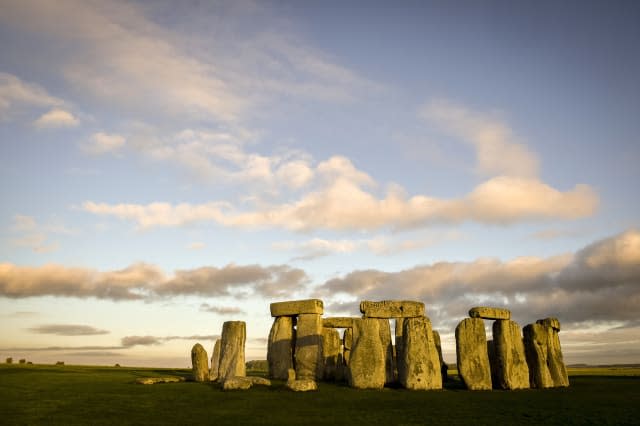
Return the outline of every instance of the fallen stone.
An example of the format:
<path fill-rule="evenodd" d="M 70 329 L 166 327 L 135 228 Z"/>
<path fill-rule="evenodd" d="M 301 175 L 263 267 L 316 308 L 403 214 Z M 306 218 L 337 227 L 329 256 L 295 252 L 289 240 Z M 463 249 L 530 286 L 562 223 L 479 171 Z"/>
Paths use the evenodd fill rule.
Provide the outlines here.
<path fill-rule="evenodd" d="M 401 385 L 407 389 L 414 390 L 419 390 L 442 389 L 442 379 L 439 359 L 433 336 L 432 326 L 430 321 L 427 317 L 405 318 L 403 325 L 403 351 L 402 358 L 397 361 L 404 366 L 398 370 L 403 372 L 399 377 L 399 381 Z"/>
<path fill-rule="evenodd" d="M 493 324 L 492 330 L 495 355 L 495 380 L 492 382 L 495 388 L 512 390 L 519 389 L 526 389 L 530 387 L 529 374 L 529 370 L 526 359 L 524 346 L 520 327 L 516 322 L 509 320 L 496 320 Z"/>
<path fill-rule="evenodd" d="M 296 392 L 300 392 L 315 391 L 318 389 L 317 384 L 315 380 L 307 379 L 288 381 L 286 385 L 289 389 Z"/>
<path fill-rule="evenodd" d="M 555 386 L 551 377 L 547 363 L 549 335 L 548 328 L 541 324 L 530 324 L 524 327 L 523 332 L 524 337 L 523 340 L 529 372 L 529 376 L 530 386 L 534 388 L 549 388 Z"/>
<path fill-rule="evenodd" d="M 7 357 L 6 359 L 6 363 L 8 364 L 12 364 L 13 362 L 13 358 L 11 357 Z"/>
<path fill-rule="evenodd" d="M 433 330 L 433 337 L 439 360 L 442 379 L 443 382 L 447 381 L 448 377 L 448 366 L 444 360 L 442 353 L 441 344 L 441 339 L 438 331 Z"/>
<path fill-rule="evenodd" d="M 387 300 L 383 301 L 362 301 L 360 304 L 360 310 L 364 318 L 396 318 L 421 317 L 425 315 L 425 310 L 424 303 L 416 301 L 396 301 Z"/>
<path fill-rule="evenodd" d="M 207 352 L 201 344 L 197 343 L 192 347 L 191 354 L 193 377 L 195 381 L 200 382 L 209 381 L 209 369 L 207 356 Z"/>
<path fill-rule="evenodd" d="M 165 383 L 169 383 L 182 382 L 186 380 L 182 377 L 169 376 L 165 377 L 145 377 L 136 379 L 136 383 L 145 385 Z"/>
<path fill-rule="evenodd" d="M 295 350 L 295 363 L 296 377 L 299 379 L 307 379 L 316 380 L 321 378 L 323 373 L 322 350 L 322 335 L 323 329 L 321 316 L 318 314 L 299 314 L 297 322 Z"/>
<path fill-rule="evenodd" d="M 323 327 L 322 336 L 323 340 L 322 346 L 323 362 L 324 367 L 323 372 L 323 380 L 330 380 L 334 381 L 338 379 L 338 368 L 340 368 L 339 361 L 341 350 L 341 341 L 338 329 Z"/>
<path fill-rule="evenodd" d="M 295 334 L 294 329 L 294 317 L 276 317 L 273 323 L 268 340 L 267 360 L 268 362 L 269 376 L 274 379 L 287 380 L 287 373 L 288 369 L 293 368 L 293 358 L 294 354 L 293 350 Z"/>
<path fill-rule="evenodd" d="M 323 319 L 323 326 L 329 328 L 353 328 L 353 320 L 358 318 L 348 317 L 328 317 Z"/>
<path fill-rule="evenodd" d="M 247 376 L 246 379 L 248 379 L 253 385 L 270 386 L 272 385 L 271 381 L 265 378 L 257 376 Z"/>
<path fill-rule="evenodd" d="M 373 318 L 367 318 L 354 321 L 354 339 L 353 348 L 350 355 L 348 377 L 349 386 L 360 389 L 383 389 L 386 377 L 385 372 L 385 355 L 380 338 L 379 321 Z"/>
<path fill-rule="evenodd" d="M 323 304 L 322 300 L 316 299 L 309 299 L 305 300 L 288 301 L 272 303 L 270 304 L 271 317 L 290 316 L 295 316 L 301 314 L 323 314 Z"/>
<path fill-rule="evenodd" d="M 474 307 L 469 310 L 469 317 L 473 318 L 494 319 L 492 320 L 501 319 L 508 320 L 511 318 L 511 314 L 510 310 L 502 308 L 490 307 Z"/>
<path fill-rule="evenodd" d="M 19 362 L 19 364 L 26 364 L 26 359 L 20 359 Z"/>
<path fill-rule="evenodd" d="M 223 390 L 227 391 L 230 390 L 247 390 L 252 387 L 253 383 L 251 379 L 247 377 L 228 377 L 223 383 Z"/>
<path fill-rule="evenodd" d="M 471 390 L 490 390 L 492 387 L 490 366 L 487 349 L 487 340 L 483 320 L 479 318 L 466 318 L 461 321 L 456 328 L 455 333 L 456 340 L 457 364 L 459 374 L 466 387 Z"/>
<path fill-rule="evenodd" d="M 378 319 L 379 325 L 379 334 L 384 355 L 385 363 L 385 384 L 390 384 L 395 382 L 395 367 L 393 349 L 393 345 L 391 335 L 390 323 L 388 319 Z"/>
<path fill-rule="evenodd" d="M 219 374 L 220 353 L 221 343 L 221 339 L 217 339 L 214 344 L 212 352 L 211 363 L 209 374 L 209 381 L 217 381 Z"/>
<path fill-rule="evenodd" d="M 560 323 L 558 319 L 559 318 L 551 317 L 547 317 L 549 318 L 541 319 L 537 320 L 536 323 L 541 324 L 547 327 L 553 328 L 555 330 L 559 332 L 560 330 Z"/>
<path fill-rule="evenodd" d="M 569 380 L 565 364 L 564 365 L 562 350 L 560 344 L 559 333 L 555 328 L 547 327 L 548 341 L 547 363 L 550 375 L 555 387 L 569 387 Z"/>
<path fill-rule="evenodd" d="M 294 369 L 288 369 L 288 374 L 287 381 L 290 382 L 296 380 L 296 374 Z"/>
<path fill-rule="evenodd" d="M 246 376 L 245 356 L 246 324 L 242 321 L 228 321 L 223 323 L 220 348 L 220 358 L 218 380 L 223 383 L 228 379 L 232 377 L 242 377 Z"/>

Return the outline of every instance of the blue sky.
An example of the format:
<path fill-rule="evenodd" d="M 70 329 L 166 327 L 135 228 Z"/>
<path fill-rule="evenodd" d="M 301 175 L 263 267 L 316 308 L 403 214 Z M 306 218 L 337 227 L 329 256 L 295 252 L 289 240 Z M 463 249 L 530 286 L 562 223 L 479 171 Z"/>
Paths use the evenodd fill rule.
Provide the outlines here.
<path fill-rule="evenodd" d="M 321 296 L 328 314 L 357 315 L 358 300 L 390 298 L 422 300 L 443 341 L 446 359 L 454 361 L 453 329 L 471 306 L 484 304 L 509 307 L 521 326 L 547 315 L 560 317 L 565 357 L 569 362 L 637 362 L 639 353 L 640 253 L 638 183 L 640 88 L 640 8 L 633 2 L 410 2 L 192 2 L 39 2 L 2 0 L 0 18 L 0 272 L 0 355 L 47 361 L 185 366 L 194 341 L 211 347 L 225 320 L 247 320 L 249 358 L 263 358 L 270 324 L 269 302 Z"/>

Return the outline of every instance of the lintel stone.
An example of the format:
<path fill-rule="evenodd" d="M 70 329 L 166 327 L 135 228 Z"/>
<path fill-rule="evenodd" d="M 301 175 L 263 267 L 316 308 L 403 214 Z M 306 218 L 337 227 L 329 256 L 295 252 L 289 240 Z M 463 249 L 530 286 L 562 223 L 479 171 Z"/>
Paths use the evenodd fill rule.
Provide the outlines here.
<path fill-rule="evenodd" d="M 510 310 L 504 308 L 490 307 L 474 307 L 469 310 L 469 317 L 474 318 L 478 318 L 494 320 L 508 320 L 511 318 L 511 314 Z"/>
<path fill-rule="evenodd" d="M 402 318 L 421 317 L 425 315 L 425 306 L 423 302 L 415 301 L 404 301 L 387 300 L 383 301 L 362 301 L 360 304 L 360 310 L 364 318 Z"/>
<path fill-rule="evenodd" d="M 322 300 L 316 299 L 308 299 L 304 300 L 288 301 L 272 303 L 270 304 L 271 317 L 288 316 L 293 316 L 301 314 L 323 314 L 323 304 Z"/>
<path fill-rule="evenodd" d="M 351 317 L 328 317 L 323 319 L 323 327 L 330 328 L 352 328 L 353 326 L 354 319 L 358 319 Z"/>

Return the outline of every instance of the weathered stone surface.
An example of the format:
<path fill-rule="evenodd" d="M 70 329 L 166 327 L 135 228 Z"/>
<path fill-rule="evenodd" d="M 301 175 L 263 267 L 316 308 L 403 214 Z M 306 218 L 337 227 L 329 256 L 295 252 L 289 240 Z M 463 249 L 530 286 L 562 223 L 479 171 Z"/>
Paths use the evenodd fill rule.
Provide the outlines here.
<path fill-rule="evenodd" d="M 474 307 L 469 310 L 469 316 L 472 318 L 495 319 L 503 319 L 508 320 L 511 318 L 511 314 L 510 310 L 504 308 L 490 307 Z"/>
<path fill-rule="evenodd" d="M 253 384 L 252 380 L 250 378 L 242 376 L 235 376 L 233 377 L 229 377 L 224 380 L 223 385 L 223 390 L 227 391 L 230 390 L 247 390 L 251 388 Z"/>
<path fill-rule="evenodd" d="M 323 326 L 330 328 L 353 328 L 353 320 L 359 318 L 349 317 L 328 317 L 323 319 Z"/>
<path fill-rule="evenodd" d="M 379 333 L 385 360 L 385 384 L 390 384 L 395 382 L 395 374 L 393 346 L 391 335 L 390 323 L 388 319 L 378 319 L 379 325 Z"/>
<path fill-rule="evenodd" d="M 442 379 L 439 359 L 435 344 L 431 323 L 427 317 L 405 318 L 403 325 L 403 347 L 402 358 L 398 360 L 398 364 L 403 366 L 399 370 L 403 372 L 399 377 L 400 384 L 407 389 L 416 390 L 442 389 Z"/>
<path fill-rule="evenodd" d="M 272 303 L 270 304 L 271 317 L 289 316 L 293 316 L 301 314 L 323 314 L 323 304 L 322 300 L 316 299 L 308 299 L 304 300 L 288 301 Z"/>
<path fill-rule="evenodd" d="M 455 329 L 458 372 L 466 387 L 471 390 L 489 390 L 492 388 L 490 367 L 487 349 L 487 340 L 483 320 L 479 318 L 467 318 L 462 320 Z"/>
<path fill-rule="evenodd" d="M 569 380 L 565 364 L 564 364 L 562 352 L 560 344 L 559 334 L 557 330 L 547 326 L 548 343 L 547 363 L 550 375 L 555 387 L 569 387 Z"/>
<path fill-rule="evenodd" d="M 529 370 L 529 374 L 530 386 L 536 388 L 549 388 L 555 386 L 551 377 L 547 363 L 549 334 L 548 332 L 549 328 L 541 324 L 529 324 L 523 328 L 525 354 Z"/>
<path fill-rule="evenodd" d="M 341 366 L 339 362 L 341 351 L 341 341 L 339 333 L 337 329 L 324 327 L 322 332 L 323 342 L 322 347 L 324 371 L 323 372 L 323 376 L 324 380 L 338 380 L 338 370 Z"/>
<path fill-rule="evenodd" d="M 247 376 L 246 379 L 248 379 L 253 385 L 270 386 L 271 386 L 271 381 L 265 378 L 256 376 Z"/>
<path fill-rule="evenodd" d="M 440 369 L 443 382 L 447 381 L 448 375 L 448 366 L 444 360 L 442 353 L 441 344 L 441 339 L 438 331 L 433 330 L 433 337 L 440 364 Z"/>
<path fill-rule="evenodd" d="M 318 314 L 299 314 L 297 324 L 295 350 L 295 369 L 297 379 L 308 379 L 315 380 L 321 378 L 323 373 L 322 350 L 322 333 L 323 329 L 321 316 Z"/>
<path fill-rule="evenodd" d="M 192 347 L 191 354 L 193 377 L 195 381 L 200 382 L 209 381 L 209 369 L 208 364 L 207 353 L 201 344 L 197 343 Z"/>
<path fill-rule="evenodd" d="M 348 366 L 350 358 L 351 351 L 353 343 L 353 328 L 349 328 L 344 331 L 343 338 L 343 361 L 345 366 Z"/>
<path fill-rule="evenodd" d="M 13 362 L 13 358 L 11 357 L 7 357 L 6 359 L 6 363 L 8 364 L 12 364 Z"/>
<path fill-rule="evenodd" d="M 561 327 L 558 318 L 552 317 L 547 317 L 549 318 L 540 319 L 536 321 L 536 323 L 541 324 L 547 327 L 553 328 L 555 330 L 559 332 Z"/>
<path fill-rule="evenodd" d="M 396 377 L 400 378 L 403 373 L 402 369 L 405 364 L 398 361 L 403 358 L 403 334 L 404 318 L 395 318 L 395 346 L 394 348 L 396 364 Z"/>
<path fill-rule="evenodd" d="M 529 370 L 526 359 L 524 346 L 520 327 L 516 322 L 508 320 L 496 320 L 493 324 L 493 338 L 495 354 L 495 379 L 493 383 L 494 388 L 509 389 L 525 389 L 530 387 L 529 374 Z"/>
<path fill-rule="evenodd" d="M 380 337 L 380 331 L 379 320 L 372 318 L 367 318 L 354 321 L 354 339 L 353 348 L 350 355 L 348 378 L 349 385 L 355 388 L 362 389 L 380 389 L 384 387 L 386 377 L 385 370 L 385 354 Z"/>
<path fill-rule="evenodd" d="M 360 304 L 360 310 L 364 318 L 397 318 L 420 317 L 425 315 L 425 310 L 424 303 L 416 301 L 396 301 L 387 300 L 383 301 L 362 301 Z"/>
<path fill-rule="evenodd" d="M 487 351 L 489 360 L 491 376 L 492 386 L 493 389 L 498 389 L 497 382 L 498 378 L 497 373 L 498 369 L 496 353 L 495 354 L 494 340 L 487 340 Z"/>
<path fill-rule="evenodd" d="M 136 379 L 136 383 L 145 385 L 154 384 L 165 383 L 182 382 L 186 380 L 182 377 L 168 376 L 166 377 L 148 377 L 140 378 Z"/>
<path fill-rule="evenodd" d="M 209 381 L 215 381 L 218 379 L 219 371 L 220 355 L 221 339 L 217 339 L 214 344 L 213 351 L 212 349 L 211 363 L 209 373 Z"/>
<path fill-rule="evenodd" d="M 246 324 L 242 321 L 228 321 L 223 323 L 220 348 L 220 359 L 218 380 L 224 383 L 228 378 L 235 377 L 246 377 L 245 356 Z"/>
<path fill-rule="evenodd" d="M 301 379 L 299 380 L 288 381 L 286 385 L 289 389 L 293 391 L 298 392 L 317 391 L 317 384 L 315 380 L 309 379 Z"/>
<path fill-rule="evenodd" d="M 287 380 L 287 370 L 293 367 L 293 359 L 294 353 L 293 349 L 295 336 L 294 327 L 294 317 L 276 317 L 273 323 L 268 340 L 267 360 L 268 362 L 269 376 L 274 379 Z"/>

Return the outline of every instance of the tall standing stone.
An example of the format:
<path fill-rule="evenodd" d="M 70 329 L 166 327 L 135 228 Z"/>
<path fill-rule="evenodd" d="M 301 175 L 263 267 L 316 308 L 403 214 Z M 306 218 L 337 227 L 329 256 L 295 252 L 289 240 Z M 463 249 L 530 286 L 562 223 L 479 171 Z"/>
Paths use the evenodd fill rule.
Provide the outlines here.
<path fill-rule="evenodd" d="M 217 381 L 219 374 L 220 353 L 221 343 L 221 339 L 217 339 L 215 342 L 212 353 L 211 362 L 211 366 L 209 372 L 209 381 Z"/>
<path fill-rule="evenodd" d="M 191 354 L 193 376 L 194 380 L 198 382 L 203 382 L 208 381 L 209 377 L 208 361 L 207 356 L 207 352 L 201 344 L 197 343 L 192 347 Z"/>
<path fill-rule="evenodd" d="M 349 365 L 350 356 L 353 345 L 353 328 L 348 328 L 344 330 L 343 339 L 343 361 L 345 366 Z"/>
<path fill-rule="evenodd" d="M 379 333 L 384 355 L 385 359 L 385 384 L 390 384 L 395 381 L 394 366 L 393 343 L 391 339 L 391 333 L 390 324 L 388 319 L 378 319 L 379 325 Z"/>
<path fill-rule="evenodd" d="M 219 380 L 222 383 L 229 378 L 234 377 L 242 377 L 246 376 L 245 358 L 246 324 L 242 321 L 228 321 L 223 323 L 220 351 Z"/>
<path fill-rule="evenodd" d="M 477 318 L 465 318 L 458 325 L 455 330 L 457 359 L 458 372 L 467 388 L 471 390 L 489 390 L 492 388 L 490 367 L 487 349 L 487 342 L 483 319 Z"/>
<path fill-rule="evenodd" d="M 436 349 L 438 354 L 442 379 L 443 382 L 447 381 L 448 366 L 444 360 L 442 353 L 441 343 L 441 339 L 438 331 L 433 330 L 433 337 Z"/>
<path fill-rule="evenodd" d="M 565 387 L 569 386 L 569 381 L 567 371 L 563 359 L 562 351 L 559 338 L 560 324 L 557 318 L 544 318 L 546 319 L 536 321 L 547 328 L 548 343 L 547 363 L 550 375 L 555 387 Z"/>
<path fill-rule="evenodd" d="M 525 389 L 530 387 L 529 370 L 526 359 L 524 346 L 520 327 L 516 322 L 509 320 L 496 320 L 493 325 L 493 337 L 495 356 L 495 374 L 494 387 L 504 389 Z"/>
<path fill-rule="evenodd" d="M 350 386 L 360 389 L 383 389 L 386 377 L 385 370 L 385 354 L 380 337 L 380 330 L 379 321 L 376 319 L 365 318 L 354 321 L 354 339 L 353 348 L 350 355 L 348 379 Z"/>
<path fill-rule="evenodd" d="M 324 380 L 338 380 L 338 378 L 342 376 L 338 371 L 342 366 L 340 365 L 341 357 L 341 341 L 338 329 L 323 327 L 323 341 L 322 345 L 324 370 L 323 375 Z"/>
<path fill-rule="evenodd" d="M 396 369 L 397 377 L 400 377 L 404 374 L 402 370 L 404 363 L 399 362 L 404 357 L 403 350 L 404 346 L 403 339 L 403 329 L 405 318 L 395 318 L 395 349 Z"/>
<path fill-rule="evenodd" d="M 321 315 L 317 314 L 299 314 L 297 322 L 295 352 L 295 368 L 297 380 L 305 380 L 307 379 L 316 380 L 322 377 L 323 372 L 322 351 L 322 340 L 323 324 Z"/>
<path fill-rule="evenodd" d="M 523 328 L 525 354 L 529 370 L 530 386 L 536 388 L 549 388 L 555 386 L 551 377 L 547 363 L 549 334 L 547 327 L 541 324 L 529 324 Z"/>
<path fill-rule="evenodd" d="M 403 349 L 402 358 L 398 360 L 398 365 L 402 365 L 402 375 L 399 376 L 399 380 L 402 386 L 408 389 L 415 390 L 442 389 L 442 379 L 440 367 L 440 363 L 433 335 L 431 323 L 427 317 L 406 318 L 403 325 Z"/>
<path fill-rule="evenodd" d="M 287 380 L 287 373 L 289 369 L 293 368 L 294 340 L 294 317 L 282 316 L 284 317 L 276 317 L 271 328 L 268 341 L 267 357 L 269 372 L 269 376 L 274 379 Z"/>

